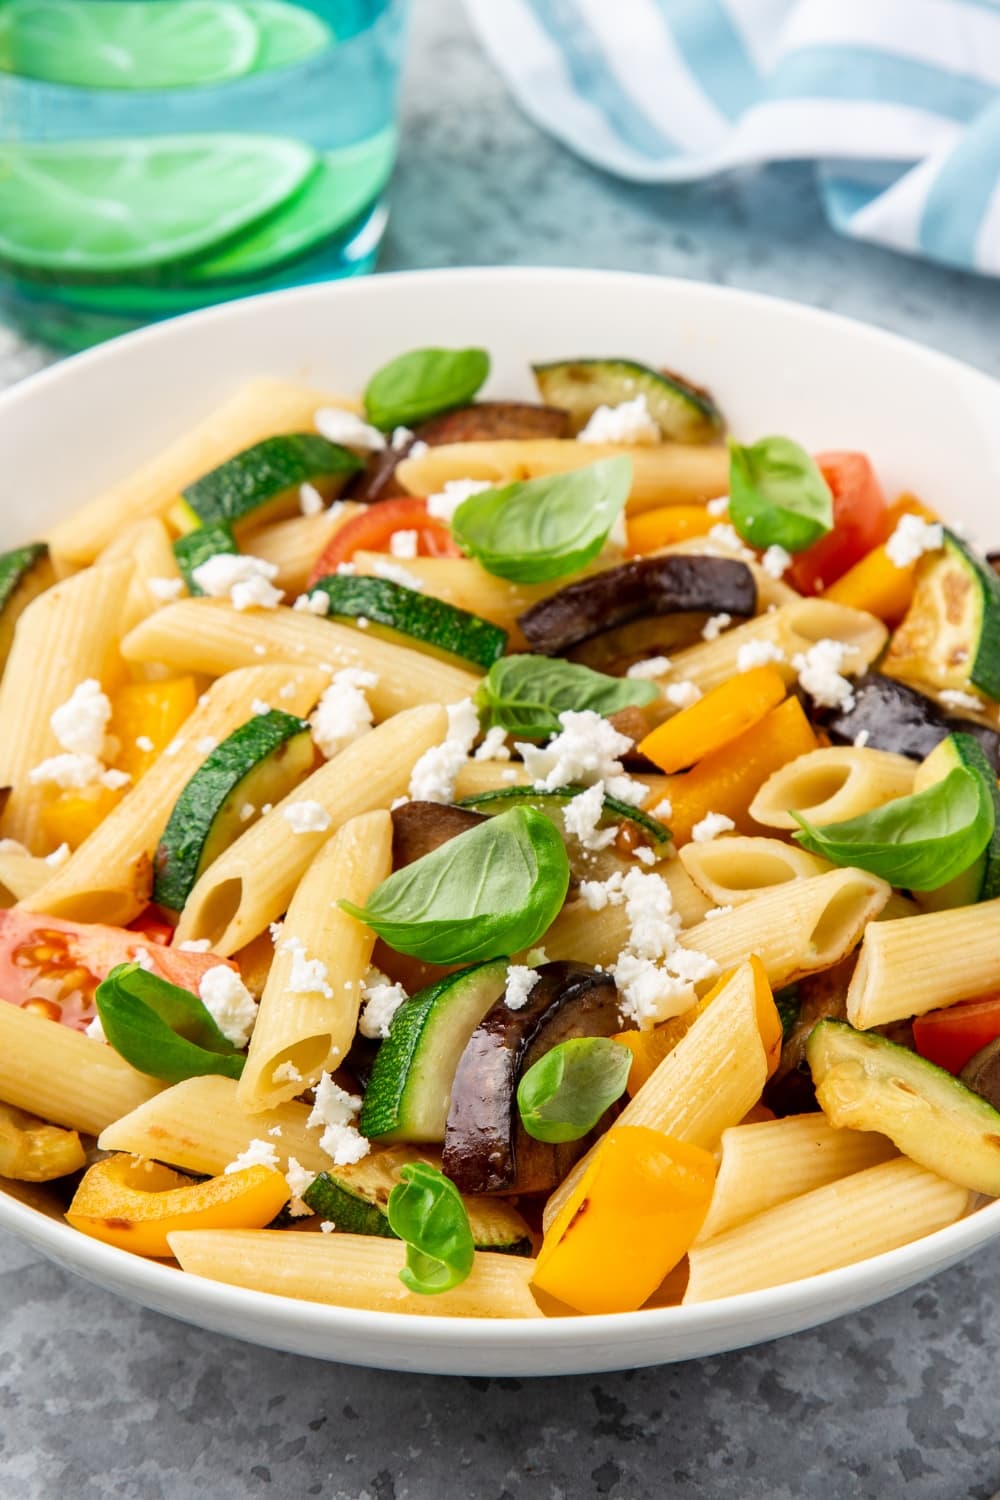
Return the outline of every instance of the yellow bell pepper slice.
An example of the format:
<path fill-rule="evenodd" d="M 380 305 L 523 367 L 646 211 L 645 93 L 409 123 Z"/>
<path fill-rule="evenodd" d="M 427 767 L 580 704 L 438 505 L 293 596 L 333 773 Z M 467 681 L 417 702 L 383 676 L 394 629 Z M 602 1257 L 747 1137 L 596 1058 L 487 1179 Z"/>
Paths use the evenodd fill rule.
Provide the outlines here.
<path fill-rule="evenodd" d="M 886 551 L 885 544 L 872 549 L 823 593 L 822 598 L 874 614 L 891 626 L 899 623 L 909 608 L 913 596 L 918 560 L 901 567 L 892 562 Z M 887 520 L 890 536 L 902 515 L 915 515 L 929 522 L 938 521 L 937 515 L 913 496 L 904 494 L 888 511 Z"/>
<path fill-rule="evenodd" d="M 712 811 L 732 818 L 737 832 L 748 834 L 772 831 L 760 828 L 749 814 L 749 806 L 763 782 L 782 765 L 818 747 L 818 741 L 798 700 L 792 696 L 768 712 L 760 721 L 721 748 L 705 756 L 693 769 L 670 779 L 665 789 L 672 808 L 669 824 L 676 845 L 689 842 L 694 825 Z M 662 790 L 650 801 L 656 801 L 664 795 Z"/>
<path fill-rule="evenodd" d="M 168 680 L 126 684 L 113 695 L 111 720 L 108 731 L 120 741 L 120 749 L 115 762 L 116 768 L 129 773 L 134 783 L 141 778 L 170 742 L 196 706 L 197 692 L 194 677 L 185 676 Z"/>
<path fill-rule="evenodd" d="M 638 746 L 640 753 L 669 775 L 696 763 L 712 752 L 720 749 L 759 722 L 786 697 L 786 683 L 774 666 L 764 665 L 746 671 L 718 685 L 695 703 L 661 724 L 643 739 Z"/>
<path fill-rule="evenodd" d="M 633 554 L 646 554 L 690 538 L 707 534 L 720 518 L 711 514 L 705 505 L 670 505 L 627 518 L 628 553 Z"/>
<path fill-rule="evenodd" d="M 121 1153 L 96 1164 L 86 1173 L 66 1214 L 68 1222 L 84 1233 L 112 1245 L 149 1257 L 171 1257 L 167 1236 L 176 1229 L 262 1228 L 269 1224 L 291 1196 L 284 1175 L 268 1166 L 255 1166 L 197 1183 L 163 1165 Z"/>
<path fill-rule="evenodd" d="M 711 1153 L 646 1127 L 614 1126 L 601 1140 L 584 1175 L 547 1232 L 537 1260 L 533 1285 L 581 1313 L 623 1312 L 638 1309 L 686 1254 L 707 1214 L 717 1170 Z"/>
<path fill-rule="evenodd" d="M 67 790 L 58 794 L 43 807 L 42 824 L 49 839 L 56 845 L 67 844 L 74 851 L 113 810 L 124 795 L 127 788 L 113 789 L 96 786 L 79 790 Z"/>
<path fill-rule="evenodd" d="M 76 1131 L 54 1126 L 13 1106 L 0 1103 L 0 1177 L 21 1181 L 44 1182 L 59 1178 L 79 1170 L 85 1165 L 86 1157 L 79 1135 Z"/>

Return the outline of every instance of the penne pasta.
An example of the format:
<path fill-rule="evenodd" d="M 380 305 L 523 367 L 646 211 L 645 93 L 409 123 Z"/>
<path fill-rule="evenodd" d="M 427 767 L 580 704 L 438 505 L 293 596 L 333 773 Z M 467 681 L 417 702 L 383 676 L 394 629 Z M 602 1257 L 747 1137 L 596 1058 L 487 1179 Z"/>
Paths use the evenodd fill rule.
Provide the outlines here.
<path fill-rule="evenodd" d="M 318 670 L 257 666 L 229 673 L 215 682 L 185 723 L 173 753 L 168 749 L 46 884 L 22 903 L 26 909 L 82 920 L 123 925 L 136 916 L 149 899 L 152 857 L 178 795 L 213 746 L 252 716 L 254 699 L 279 701 L 289 713 L 304 713 L 315 703 L 326 680 Z"/>
<path fill-rule="evenodd" d="M 214 952 L 227 956 L 243 946 L 285 912 L 297 884 L 321 844 L 353 815 L 389 805 L 396 797 L 407 793 L 412 768 L 423 752 L 444 740 L 448 716 L 441 706 L 427 705 L 393 717 L 334 757 L 245 832 L 200 877 L 186 903 L 177 931 L 177 941 L 208 940 Z M 317 802 L 329 821 L 323 827 L 289 837 L 290 825 L 284 814 L 288 805 L 298 802 Z"/>
<path fill-rule="evenodd" d="M 199 1276 L 272 1294 L 347 1307 L 428 1316 L 495 1318 L 538 1318 L 543 1316 L 529 1288 L 535 1264 L 532 1259 L 477 1251 L 472 1272 L 460 1285 L 431 1297 L 411 1293 L 398 1278 L 406 1259 L 406 1246 L 397 1241 L 347 1234 L 289 1234 L 276 1243 L 278 1232 L 271 1230 L 176 1231 L 168 1236 L 170 1246 L 183 1269 Z"/>
<path fill-rule="evenodd" d="M 59 557 L 78 565 L 88 563 L 132 521 L 163 515 L 175 501 L 179 491 L 237 452 L 275 433 L 313 429 L 313 416 L 319 407 L 330 404 L 357 408 L 355 403 L 281 380 L 259 379 L 246 384 L 199 424 L 188 428 L 158 454 L 55 525 L 47 536 L 52 551 Z"/>
<path fill-rule="evenodd" d="M 749 1292 L 820 1274 L 892 1250 L 954 1222 L 967 1211 L 970 1193 L 902 1157 L 855 1173 L 776 1206 L 689 1251 L 689 1279 L 683 1305 Z"/>
<path fill-rule="evenodd" d="M 370 965 L 375 933 L 340 909 L 337 902 L 344 897 L 361 906 L 392 869 L 392 818 L 382 809 L 350 819 L 320 850 L 306 870 L 291 899 L 261 999 L 247 1060 L 236 1094 L 241 1108 L 252 1113 L 296 1096 L 315 1083 L 323 1071 L 341 1065 L 357 1030 L 362 981 Z M 293 985 L 297 948 L 308 960 L 323 966 L 318 988 L 306 989 L 301 978 Z"/>
<path fill-rule="evenodd" d="M 428 702 L 450 704 L 472 695 L 480 679 L 477 674 L 367 632 L 284 607 L 240 612 L 223 600 L 193 599 L 166 606 L 129 634 L 122 643 L 122 652 L 130 662 L 162 662 L 175 671 L 201 671 L 219 674 L 268 662 L 282 662 L 332 673 L 348 668 L 363 668 L 375 674 L 379 680 L 366 694 L 378 720 Z"/>
<path fill-rule="evenodd" d="M 274 584 L 292 598 L 302 592 L 318 558 L 331 539 L 346 522 L 363 510 L 362 505 L 348 501 L 335 501 L 332 505 L 315 515 L 294 517 L 267 525 L 253 531 L 246 537 L 243 550 L 277 567 Z"/>
<path fill-rule="evenodd" d="M 0 885 L 12 898 L 5 904 L 10 905 L 29 897 L 51 878 L 54 867 L 43 857 L 33 855 L 13 841 L 8 841 L 11 847 L 5 849 L 0 843 Z"/>
<path fill-rule="evenodd" d="M 925 914 L 875 924 L 866 931 L 847 996 L 847 1014 L 851 1024 L 865 1030 L 992 992 L 1000 988 L 1000 898 L 972 906 Z"/>
<path fill-rule="evenodd" d="M 734 1126 L 722 1132 L 719 1166 L 710 1208 L 695 1242 L 699 1245 L 778 1204 L 899 1155 L 891 1141 L 877 1133 L 833 1128 L 821 1112 Z"/>
<path fill-rule="evenodd" d="M 879 750 L 846 746 L 834 746 L 807 753 L 775 771 L 760 788 L 750 806 L 750 814 L 760 825 L 792 831 L 800 826 L 792 813 L 797 811 L 819 826 L 849 819 L 911 793 L 914 787 L 915 763 L 907 757 Z"/>
<path fill-rule="evenodd" d="M 577 469 L 603 459 L 625 453 L 633 462 L 633 480 L 628 509 L 633 514 L 662 505 L 700 503 L 728 492 L 729 458 L 725 447 L 668 443 L 628 448 L 619 445 L 580 443 L 572 439 L 534 439 L 482 441 L 433 446 L 418 457 L 407 457 L 397 468 L 397 479 L 410 494 L 427 495 L 441 491 L 448 480 L 470 478 L 488 480 L 498 485 Z"/>
<path fill-rule="evenodd" d="M 716 906 L 739 905 L 774 887 L 826 873 L 833 868 L 828 862 L 795 845 L 773 838 L 735 835 L 700 843 L 690 842 L 678 851 L 680 862 L 693 883 Z"/>
<path fill-rule="evenodd" d="M 0 1100 L 55 1124 L 96 1136 L 109 1124 L 143 1105 L 163 1089 L 162 1083 L 136 1071 L 110 1047 L 68 1027 L 0 999 Z"/>

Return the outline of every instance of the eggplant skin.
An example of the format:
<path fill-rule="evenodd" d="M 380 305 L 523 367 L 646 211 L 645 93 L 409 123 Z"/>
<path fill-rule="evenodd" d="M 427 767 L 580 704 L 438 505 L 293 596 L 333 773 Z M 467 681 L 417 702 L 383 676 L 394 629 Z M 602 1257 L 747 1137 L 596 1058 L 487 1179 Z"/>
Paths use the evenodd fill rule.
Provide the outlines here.
<path fill-rule="evenodd" d="M 393 870 L 399 870 L 432 852 L 445 843 L 485 821 L 484 816 L 471 810 L 450 805 L 424 801 L 410 801 L 402 804 L 392 812 L 392 856 Z"/>
<path fill-rule="evenodd" d="M 521 1126 L 516 1095 L 522 1074 L 550 1048 L 574 1036 L 611 1036 L 626 1028 L 620 1017 L 618 992 L 611 976 L 572 961 L 543 964 L 537 971 L 540 977 L 522 1008 L 513 1012 L 501 996 L 474 1031 L 459 1062 L 453 1084 L 442 1159 L 443 1170 L 465 1194 L 550 1192 L 588 1148 L 594 1133 L 571 1143 L 556 1145 L 535 1140 Z"/>
<path fill-rule="evenodd" d="M 397 448 L 390 444 L 382 451 L 371 455 L 364 469 L 352 478 L 344 492 L 345 498 L 371 503 L 395 497 L 405 493 L 396 480 L 396 468 L 409 454 L 414 442 L 421 441 L 432 447 L 462 442 L 520 439 L 562 438 L 569 435 L 569 414 L 558 408 L 539 404 L 496 401 L 475 403 L 432 418 L 416 427 L 411 438 Z"/>
<path fill-rule="evenodd" d="M 979 1050 L 963 1068 L 959 1076 L 961 1082 L 985 1099 L 996 1109 L 1000 1109 L 1000 1039 L 996 1039 Z"/>
<path fill-rule="evenodd" d="M 748 617 L 754 614 L 757 601 L 756 582 L 750 569 L 739 560 L 691 555 L 675 555 L 636 559 L 570 584 L 532 606 L 518 618 L 519 625 L 533 650 L 544 655 L 557 655 L 598 634 L 643 617 L 692 612 Z"/>
<path fill-rule="evenodd" d="M 854 683 L 854 705 L 849 711 L 827 714 L 813 710 L 811 717 L 823 726 L 833 743 L 852 744 L 860 732 L 868 734 L 865 744 L 873 748 L 904 755 L 916 761 L 922 760 L 952 732 L 965 732 L 975 737 L 995 770 L 1000 769 L 1000 734 L 988 727 L 959 716 L 946 716 L 932 699 L 907 684 L 876 672 L 868 672 Z"/>

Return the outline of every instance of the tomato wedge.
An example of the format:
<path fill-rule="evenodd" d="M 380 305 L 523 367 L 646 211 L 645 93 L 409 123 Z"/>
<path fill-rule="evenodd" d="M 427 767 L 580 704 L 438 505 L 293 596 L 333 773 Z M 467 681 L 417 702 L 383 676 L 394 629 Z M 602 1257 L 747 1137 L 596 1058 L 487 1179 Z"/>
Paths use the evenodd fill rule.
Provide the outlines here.
<path fill-rule="evenodd" d="M 45 915 L 10 909 L 0 911 L 0 998 L 38 1013 L 81 1031 L 95 1016 L 94 995 L 98 984 L 119 963 L 134 961 L 140 949 L 147 953 L 153 973 L 197 995 L 199 983 L 206 970 L 228 961 L 214 954 L 185 951 L 164 946 L 145 933 L 99 924 L 76 923 Z"/>
<path fill-rule="evenodd" d="M 336 572 L 339 565 L 350 561 L 357 551 L 389 551 L 390 538 L 397 531 L 412 530 L 417 532 L 417 555 L 424 557 L 459 557 L 463 555 L 452 537 L 450 528 L 428 515 L 425 499 L 407 496 L 380 502 L 353 517 L 337 530 L 313 567 L 307 583 L 307 589 L 321 578 Z"/>
<path fill-rule="evenodd" d="M 784 579 L 803 594 L 820 593 L 886 538 L 888 530 L 888 509 L 881 486 L 866 455 L 858 452 L 833 452 L 817 455 L 815 460 L 831 489 L 833 497 L 833 529 L 813 546 L 796 555 Z"/>
<path fill-rule="evenodd" d="M 170 922 L 163 908 L 155 904 L 149 904 L 128 925 L 128 930 L 142 935 L 145 940 L 163 946 L 167 945 L 173 940 L 174 924 Z"/>
<path fill-rule="evenodd" d="M 916 1049 L 924 1058 L 957 1075 L 979 1050 L 1000 1036 L 1000 995 L 990 995 L 929 1012 L 913 1021 L 913 1035 Z"/>

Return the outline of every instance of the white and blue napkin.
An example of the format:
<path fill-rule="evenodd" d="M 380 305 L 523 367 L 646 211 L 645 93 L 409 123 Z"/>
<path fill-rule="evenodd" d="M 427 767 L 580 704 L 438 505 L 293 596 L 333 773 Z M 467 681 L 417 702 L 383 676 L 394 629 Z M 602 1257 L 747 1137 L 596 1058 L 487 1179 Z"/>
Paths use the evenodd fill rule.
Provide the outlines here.
<path fill-rule="evenodd" d="M 965 269 L 1000 277 L 1000 0 L 465 0 L 474 27 L 526 114 L 580 155 L 613 173 L 639 181 L 679 183 L 740 166 L 795 159 L 815 161 L 825 210 L 832 224 L 845 234 Z"/>

